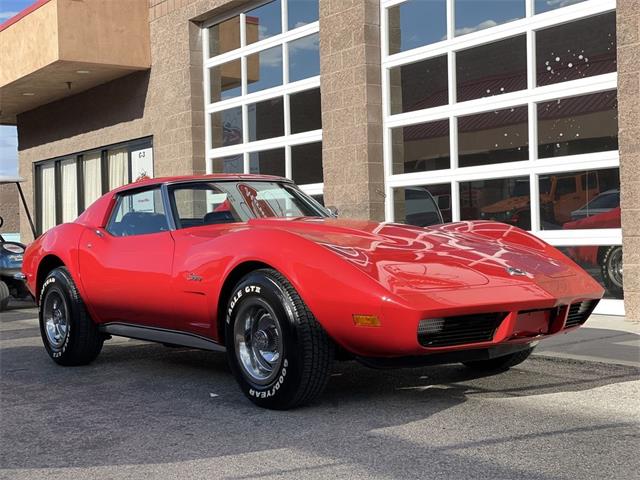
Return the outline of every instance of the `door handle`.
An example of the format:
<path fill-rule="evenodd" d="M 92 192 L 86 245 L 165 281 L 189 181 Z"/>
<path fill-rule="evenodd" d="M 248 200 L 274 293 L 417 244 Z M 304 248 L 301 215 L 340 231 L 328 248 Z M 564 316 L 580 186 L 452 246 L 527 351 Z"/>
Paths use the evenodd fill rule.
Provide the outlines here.
<path fill-rule="evenodd" d="M 104 238 L 104 235 L 102 231 L 98 229 L 96 229 L 95 232 L 97 236 L 102 238 L 103 236 Z"/>

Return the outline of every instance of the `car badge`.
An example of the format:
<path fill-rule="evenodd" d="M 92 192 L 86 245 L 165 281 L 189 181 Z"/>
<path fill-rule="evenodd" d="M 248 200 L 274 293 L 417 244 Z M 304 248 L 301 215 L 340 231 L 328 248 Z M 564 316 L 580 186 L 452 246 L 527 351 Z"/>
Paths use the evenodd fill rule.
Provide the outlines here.
<path fill-rule="evenodd" d="M 509 275 L 514 276 L 526 276 L 529 274 L 525 271 L 517 268 L 511 267 L 507 267 L 506 270 Z"/>

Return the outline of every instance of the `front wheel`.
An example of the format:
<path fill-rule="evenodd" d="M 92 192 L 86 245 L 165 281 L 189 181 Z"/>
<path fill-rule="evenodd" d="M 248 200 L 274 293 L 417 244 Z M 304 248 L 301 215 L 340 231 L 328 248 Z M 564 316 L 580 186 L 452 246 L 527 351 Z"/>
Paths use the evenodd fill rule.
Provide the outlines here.
<path fill-rule="evenodd" d="M 7 309 L 10 298 L 10 291 L 8 285 L 4 282 L 0 280 L 0 311 L 6 310 Z"/>
<path fill-rule="evenodd" d="M 46 351 L 53 360 L 60 365 L 71 366 L 88 364 L 95 359 L 102 349 L 104 339 L 87 311 L 71 276 L 66 267 L 59 267 L 49 273 L 44 282 L 40 297 L 39 319 L 41 335 Z"/>
<path fill-rule="evenodd" d="M 506 370 L 523 362 L 530 356 L 534 348 L 532 347 L 515 353 L 487 360 L 464 362 L 462 363 L 467 367 L 479 371 L 495 371 Z"/>
<path fill-rule="evenodd" d="M 230 367 L 243 392 L 252 402 L 261 407 L 282 410 L 292 408 L 309 402 L 321 394 L 327 383 L 334 355 L 333 343 L 290 283 L 277 271 L 270 269 L 261 269 L 248 274 L 236 286 L 228 304 L 225 335 Z"/>

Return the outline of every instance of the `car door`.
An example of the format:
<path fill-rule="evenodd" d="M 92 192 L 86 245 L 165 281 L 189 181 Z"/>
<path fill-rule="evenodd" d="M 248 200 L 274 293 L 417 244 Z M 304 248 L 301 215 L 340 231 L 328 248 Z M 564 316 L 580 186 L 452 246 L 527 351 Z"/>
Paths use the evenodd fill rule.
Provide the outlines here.
<path fill-rule="evenodd" d="M 174 242 L 169 230 L 169 220 L 160 187 L 126 191 L 118 195 L 106 228 L 89 228 L 82 234 L 79 251 L 79 264 L 81 279 L 93 313 L 101 323 L 122 322 L 164 328 L 172 328 L 174 311 L 170 288 L 172 263 L 174 251 Z"/>

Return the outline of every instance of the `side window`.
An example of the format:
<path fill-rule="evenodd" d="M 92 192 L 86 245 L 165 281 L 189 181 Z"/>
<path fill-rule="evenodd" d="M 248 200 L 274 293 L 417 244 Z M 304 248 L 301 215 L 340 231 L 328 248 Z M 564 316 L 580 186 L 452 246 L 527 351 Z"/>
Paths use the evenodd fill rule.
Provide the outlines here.
<path fill-rule="evenodd" d="M 107 229 L 108 232 L 115 236 L 127 236 L 148 234 L 160 232 L 169 230 L 162 199 L 159 187 L 154 189 L 128 194 L 123 194 L 118 197 L 116 205 L 112 213 Z"/>
<path fill-rule="evenodd" d="M 214 184 L 203 183 L 178 186 L 173 188 L 170 194 L 175 206 L 175 215 L 179 228 L 187 228 L 196 226 L 238 222 L 241 221 L 229 196 Z"/>

